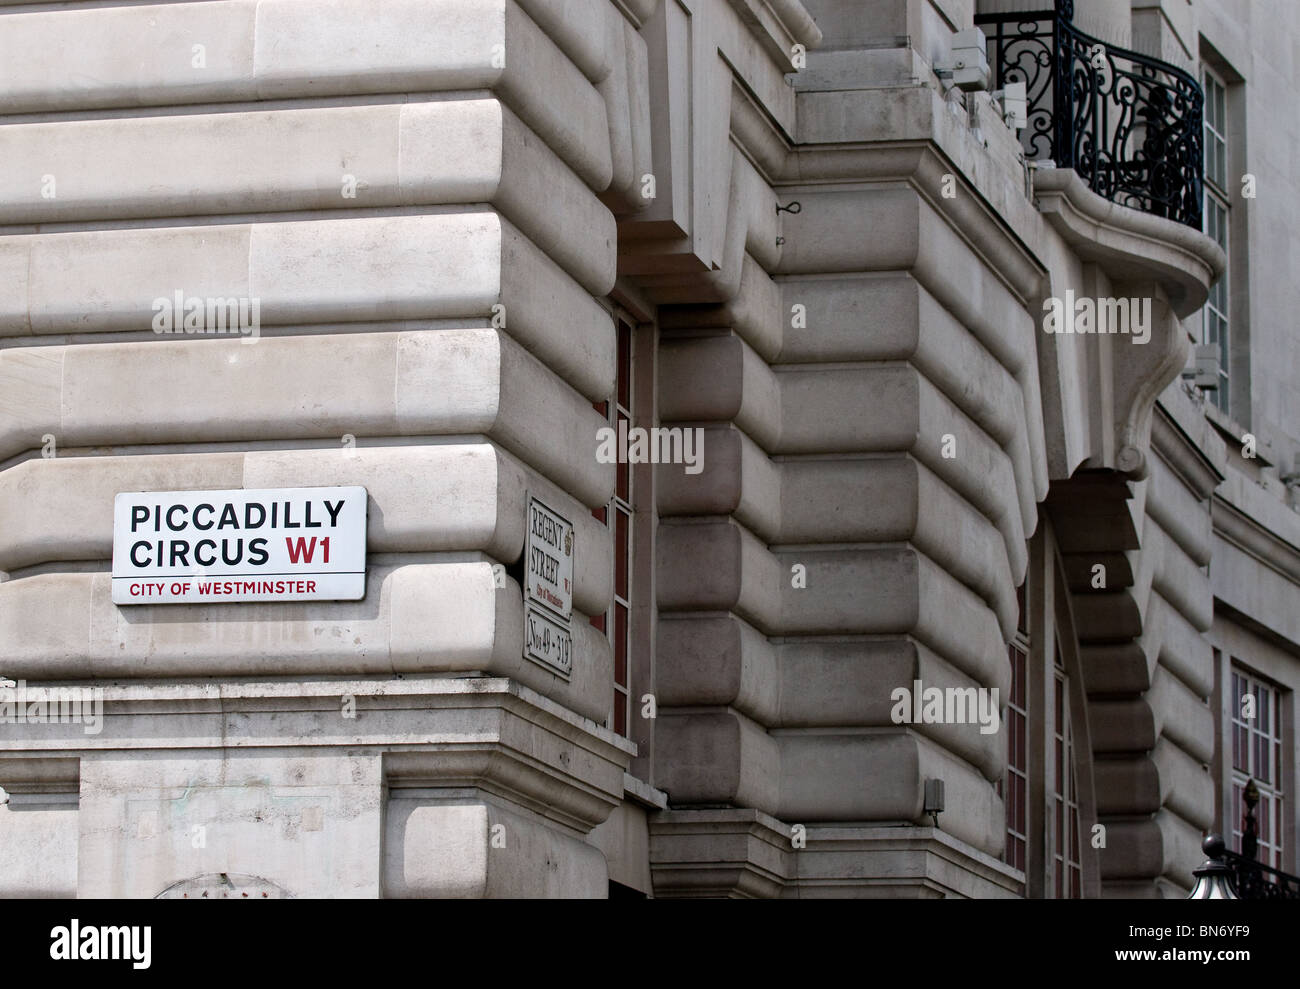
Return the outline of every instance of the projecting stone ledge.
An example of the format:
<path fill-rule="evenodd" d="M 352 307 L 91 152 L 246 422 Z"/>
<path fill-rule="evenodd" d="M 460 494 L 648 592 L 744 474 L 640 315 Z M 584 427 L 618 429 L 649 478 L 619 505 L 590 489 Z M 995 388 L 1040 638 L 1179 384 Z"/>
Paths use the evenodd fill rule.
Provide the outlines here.
<path fill-rule="evenodd" d="M 650 859 L 656 897 L 805 898 L 1017 898 L 1021 875 L 1009 866 L 934 828 L 788 824 L 752 809 L 710 808 L 665 811 L 650 816 Z"/>
<path fill-rule="evenodd" d="M 123 898 L 152 897 L 180 881 L 220 873 L 260 876 L 295 897 L 603 896 L 608 888 L 604 858 L 584 837 L 619 804 L 633 744 L 509 678 L 434 678 L 238 682 L 105 686 L 101 731 L 87 735 L 80 724 L 18 726 L 0 741 L 0 786 L 50 802 L 49 794 L 77 790 L 62 840 L 76 840 L 75 874 L 52 878 L 18 854 L 24 846 L 0 842 L 0 892 L 61 889 L 73 895 Z"/>

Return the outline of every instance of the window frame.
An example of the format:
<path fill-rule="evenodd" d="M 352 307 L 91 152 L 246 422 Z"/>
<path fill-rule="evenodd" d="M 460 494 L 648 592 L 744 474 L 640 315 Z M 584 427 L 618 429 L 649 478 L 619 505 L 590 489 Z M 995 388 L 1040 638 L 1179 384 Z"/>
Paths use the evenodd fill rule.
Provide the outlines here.
<path fill-rule="evenodd" d="M 1064 668 L 1063 651 L 1058 640 L 1055 650 L 1055 661 L 1053 665 L 1053 705 L 1049 732 L 1052 741 L 1054 762 L 1053 785 L 1050 791 L 1047 825 L 1050 840 L 1048 856 L 1050 862 L 1049 887 L 1055 899 L 1075 899 L 1083 897 L 1082 829 L 1078 777 L 1076 744 L 1071 713 L 1071 679 Z"/>
<path fill-rule="evenodd" d="M 591 513 L 605 525 L 612 543 L 613 585 L 610 604 L 603 614 L 591 617 L 591 624 L 605 633 L 611 644 L 614 667 L 612 698 L 604 726 L 625 738 L 631 738 L 633 663 L 633 588 L 636 565 L 636 490 L 639 486 L 638 472 L 621 458 L 615 465 L 616 482 L 614 495 L 607 504 Z M 607 425 L 618 432 L 622 422 L 629 430 L 635 423 L 633 412 L 637 382 L 633 354 L 635 327 L 630 319 L 618 315 L 615 319 L 616 343 L 616 378 L 612 394 L 605 401 L 593 403 L 593 407 L 605 417 Z M 625 521 L 622 533 L 619 527 L 620 519 Z"/>
<path fill-rule="evenodd" d="M 1078 860 L 1078 888 L 1065 891 L 1083 898 L 1100 898 L 1102 890 L 1100 867 L 1101 852 L 1092 847 L 1092 829 L 1097 823 L 1094 765 L 1087 699 L 1083 690 L 1083 668 L 1066 567 L 1050 518 L 1042 518 L 1037 532 L 1029 539 L 1029 561 L 1024 592 L 1028 646 L 1028 695 L 1029 841 L 1025 897 L 1050 900 L 1059 897 L 1055 875 L 1055 801 L 1057 790 L 1054 746 L 1056 730 L 1055 697 L 1058 672 L 1064 674 L 1062 706 L 1072 744 L 1072 776 L 1068 783 L 1066 810 L 1078 813 L 1077 847 L 1065 850 L 1071 865 Z"/>
<path fill-rule="evenodd" d="M 1028 692 L 1028 668 L 1030 652 L 1025 597 L 1025 584 L 1018 589 L 1019 617 L 1016 633 L 1006 649 L 1012 670 L 1011 683 L 1003 723 L 1007 730 L 1007 758 L 1003 776 L 994 789 L 1005 803 L 1006 841 L 1001 861 L 1025 874 L 1028 867 L 1030 790 Z"/>
<path fill-rule="evenodd" d="M 1224 768 L 1228 771 L 1230 802 L 1226 810 L 1225 832 L 1231 836 L 1229 847 L 1239 851 L 1244 833 L 1245 806 L 1242 795 L 1247 782 L 1253 779 L 1261 795 L 1256 810 L 1258 841 L 1256 860 L 1281 870 L 1286 859 L 1286 779 L 1291 767 L 1287 764 L 1284 727 L 1285 689 L 1248 667 L 1232 655 L 1228 664 L 1228 749 L 1225 753 Z M 1255 716 L 1249 720 L 1242 716 L 1243 701 L 1248 690 L 1256 699 Z M 1268 779 L 1261 779 L 1259 752 L 1262 744 L 1270 750 Z M 1238 733 L 1245 733 L 1245 768 L 1238 768 Z M 1261 692 L 1267 692 L 1267 701 L 1261 702 Z M 1268 722 L 1264 730 L 1260 730 L 1260 722 Z"/>
<path fill-rule="evenodd" d="M 1232 215 L 1228 177 L 1230 173 L 1231 146 L 1228 126 L 1229 104 L 1229 87 L 1224 77 L 1209 65 L 1202 63 L 1202 78 L 1205 101 L 1203 132 L 1204 175 L 1203 232 L 1217 242 L 1229 260 L 1222 274 L 1211 287 L 1202 311 L 1201 343 L 1217 346 L 1219 358 L 1218 385 L 1210 401 L 1224 413 L 1231 415 L 1231 340 L 1232 328 L 1230 296 L 1231 274 L 1231 237 Z M 1222 170 L 1212 167 L 1216 151 L 1222 155 Z M 1212 112 L 1216 91 L 1223 118 Z"/>

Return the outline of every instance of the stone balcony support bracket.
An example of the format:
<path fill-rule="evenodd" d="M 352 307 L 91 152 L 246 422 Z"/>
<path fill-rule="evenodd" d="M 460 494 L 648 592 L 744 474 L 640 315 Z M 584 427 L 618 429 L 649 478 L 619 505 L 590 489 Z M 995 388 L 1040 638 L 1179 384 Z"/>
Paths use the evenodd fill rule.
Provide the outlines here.
<path fill-rule="evenodd" d="M 1091 190 L 1079 174 L 1070 168 L 1037 168 L 1034 180 L 1035 203 L 1050 225 L 1085 264 L 1094 264 L 1117 297 L 1151 299 L 1150 341 L 1133 347 L 1097 326 L 1097 333 L 1085 339 L 1097 349 L 1089 360 L 1099 376 L 1111 379 L 1095 383 L 1109 399 L 1088 466 L 1113 468 L 1138 481 L 1147 476 L 1152 409 L 1161 391 L 1176 377 L 1188 358 L 1188 341 L 1180 321 L 1203 306 L 1210 287 L 1226 267 L 1225 253 L 1207 236 L 1183 224 L 1108 201 Z M 1077 343 L 1078 337 L 1044 334 L 1047 363 L 1060 361 L 1059 348 Z M 1052 286 L 1052 295 L 1061 297 L 1063 286 Z M 1077 464 L 1053 465 L 1071 471 Z M 1111 347 L 1123 347 L 1123 352 L 1112 352 Z"/>

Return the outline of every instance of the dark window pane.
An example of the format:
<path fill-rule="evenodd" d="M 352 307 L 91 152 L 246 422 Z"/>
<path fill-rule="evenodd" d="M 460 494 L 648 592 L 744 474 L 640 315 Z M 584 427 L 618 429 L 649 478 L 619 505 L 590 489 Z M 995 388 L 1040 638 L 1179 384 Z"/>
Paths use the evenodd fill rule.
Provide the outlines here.
<path fill-rule="evenodd" d="M 1232 790 L 1232 804 L 1231 808 L 1230 819 L 1233 823 L 1234 831 L 1240 831 L 1244 820 L 1243 787 L 1234 783 Z"/>
<path fill-rule="evenodd" d="M 627 736 L 626 696 L 615 690 L 614 699 L 614 731 L 621 736 Z"/>
<path fill-rule="evenodd" d="M 616 466 L 616 497 L 625 502 L 631 503 L 630 490 L 630 474 L 631 466 L 624 457 Z M 620 424 L 627 423 L 630 431 L 630 421 L 620 416 L 618 420 Z"/>
<path fill-rule="evenodd" d="M 590 619 L 591 624 L 603 633 L 606 631 L 606 617 L 603 613 Z"/>
<path fill-rule="evenodd" d="M 616 509 L 614 514 L 615 526 L 615 594 L 627 599 L 629 595 L 629 562 L 630 548 L 628 535 L 630 519 L 626 512 L 620 509 Z"/>
<path fill-rule="evenodd" d="M 631 334 L 630 327 L 620 321 L 618 328 L 618 376 L 617 401 L 625 408 L 631 409 Z"/>
<path fill-rule="evenodd" d="M 627 608 L 622 605 L 616 604 L 614 608 L 615 627 L 613 640 L 615 663 L 615 679 L 617 684 L 626 687 L 628 683 L 627 673 L 628 653 L 628 644 L 627 637 L 628 619 Z"/>
<path fill-rule="evenodd" d="M 1276 816 L 1274 829 L 1272 833 L 1278 836 L 1277 844 L 1281 845 L 1281 837 L 1284 833 L 1283 818 L 1283 801 L 1280 799 L 1274 801 L 1274 805 Z M 1281 868 L 1282 864 L 1281 857 L 1281 853 L 1280 848 L 1274 851 L 1272 865 L 1277 868 Z"/>
<path fill-rule="evenodd" d="M 603 524 L 606 524 L 607 507 L 603 506 L 592 511 L 592 515 Z"/>

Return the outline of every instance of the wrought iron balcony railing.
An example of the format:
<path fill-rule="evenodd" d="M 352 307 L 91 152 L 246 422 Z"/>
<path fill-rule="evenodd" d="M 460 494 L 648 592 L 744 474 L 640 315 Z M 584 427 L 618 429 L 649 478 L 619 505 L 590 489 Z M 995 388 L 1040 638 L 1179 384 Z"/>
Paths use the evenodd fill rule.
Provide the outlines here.
<path fill-rule="evenodd" d="M 990 63 L 998 90 L 1010 82 L 1025 82 L 1029 106 L 1028 125 L 1021 136 L 1028 159 L 1051 159 L 1057 166 L 1073 168 L 1097 194 L 1111 201 L 1202 229 L 1203 93 L 1196 79 L 1181 69 L 1145 55 L 1106 44 L 1073 27 L 1073 0 L 1057 0 L 1054 10 L 979 15 L 974 20 L 988 38 Z"/>
<path fill-rule="evenodd" d="M 1300 899 L 1300 878 L 1255 861 L 1260 844 L 1256 810 L 1261 794 L 1252 777 L 1242 789 L 1243 817 L 1241 851 L 1237 852 L 1225 849 L 1222 856 L 1239 899 Z"/>
<path fill-rule="evenodd" d="M 1236 852 L 1224 850 L 1223 857 L 1229 869 L 1235 890 L 1239 899 L 1271 899 L 1300 900 L 1300 878 L 1265 865 Z"/>
<path fill-rule="evenodd" d="M 1209 834 L 1201 844 L 1208 858 L 1193 874 L 1197 879 L 1189 899 L 1198 899 L 1300 900 L 1300 878 L 1256 861 L 1259 844 L 1258 820 L 1254 811 L 1262 795 L 1252 777 L 1242 789 L 1243 816 L 1241 852 L 1227 850 L 1224 838 L 1217 834 Z"/>

